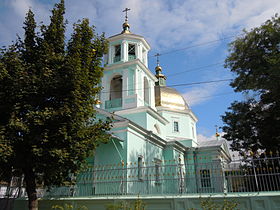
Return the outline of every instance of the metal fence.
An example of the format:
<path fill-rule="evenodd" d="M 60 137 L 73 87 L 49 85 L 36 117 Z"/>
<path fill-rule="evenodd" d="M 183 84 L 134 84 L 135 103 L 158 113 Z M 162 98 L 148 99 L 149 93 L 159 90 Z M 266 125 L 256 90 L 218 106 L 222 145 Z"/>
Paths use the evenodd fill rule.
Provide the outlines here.
<path fill-rule="evenodd" d="M 76 177 L 76 185 L 61 187 L 55 187 L 48 191 L 39 188 L 38 192 L 39 196 L 48 196 L 52 197 L 61 196 L 77 197 L 82 196 L 137 195 L 161 195 L 188 194 L 249 192 L 272 191 L 280 191 L 280 157 L 250 157 L 239 159 L 235 159 L 229 163 L 224 162 L 220 160 L 207 157 L 196 157 L 183 160 L 154 161 L 150 163 L 140 162 L 100 165 L 90 168 Z M 16 191 L 18 196 L 26 196 L 24 187 L 15 187 L 16 180 L 20 181 L 20 179 L 14 179 L 13 186 L 6 187 L 7 191 L 3 194 L 3 185 L 0 189 L 2 196 L 7 196 L 11 195 L 15 196 Z"/>

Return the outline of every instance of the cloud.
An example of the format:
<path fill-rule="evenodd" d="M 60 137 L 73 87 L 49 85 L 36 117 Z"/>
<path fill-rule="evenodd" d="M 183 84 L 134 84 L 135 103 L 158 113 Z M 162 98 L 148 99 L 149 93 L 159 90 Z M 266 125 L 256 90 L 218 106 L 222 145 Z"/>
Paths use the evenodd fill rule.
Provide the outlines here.
<path fill-rule="evenodd" d="M 198 142 L 207 141 L 216 140 L 216 138 L 215 134 L 211 136 L 206 136 L 202 134 L 198 134 L 197 136 Z"/>
<path fill-rule="evenodd" d="M 66 16 L 70 23 L 76 22 L 79 19 L 85 17 L 89 18 L 99 31 L 105 31 L 107 35 L 112 35 L 120 32 L 122 23 L 124 20 L 124 15 L 121 11 L 126 7 L 132 8 L 129 14 L 129 20 L 132 32 L 142 35 L 147 38 L 155 50 L 161 51 L 180 48 L 187 45 L 199 43 L 219 38 L 221 36 L 236 34 L 240 32 L 242 28 L 251 28 L 259 25 L 279 11 L 280 11 L 280 0 L 254 0 L 254 3 L 250 0 L 215 0 L 211 1 L 207 0 L 152 0 L 121 0 L 117 1 L 113 0 L 85 0 L 81 1 L 69 0 L 66 3 Z M 10 31 L 5 31 L 0 34 L 0 40 L 5 36 L 17 31 L 6 26 L 12 23 L 12 25 L 17 26 L 15 22 L 23 23 L 25 14 L 29 7 L 33 9 L 39 22 L 43 20 L 44 22 L 48 21 L 49 11 L 52 7 L 54 3 L 60 1 L 18 0 L 6 0 L 4 6 L 10 11 L 0 14 L 1 21 L 8 12 L 10 16 L 9 21 L 2 22 Z"/>
<path fill-rule="evenodd" d="M 21 17 L 22 18 L 24 18 L 26 13 L 27 12 L 29 8 L 33 8 L 34 6 L 33 2 L 31 1 L 33 0 L 11 0 L 10 3 L 11 7 L 14 9 L 15 13 Z"/>
<path fill-rule="evenodd" d="M 208 84 L 210 85 L 202 85 L 198 87 L 195 87 L 188 91 L 182 94 L 185 99 L 190 106 L 194 106 L 202 103 L 205 102 L 211 98 L 213 94 L 215 94 L 219 88 L 218 89 L 218 85 Z"/>

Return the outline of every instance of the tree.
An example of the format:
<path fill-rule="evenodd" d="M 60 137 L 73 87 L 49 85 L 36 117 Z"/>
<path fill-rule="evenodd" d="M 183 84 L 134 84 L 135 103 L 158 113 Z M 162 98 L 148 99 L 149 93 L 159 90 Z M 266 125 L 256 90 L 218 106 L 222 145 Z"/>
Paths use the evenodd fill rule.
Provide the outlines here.
<path fill-rule="evenodd" d="M 238 151 L 251 151 L 255 152 L 259 149 L 275 151 L 280 148 L 280 85 L 279 81 L 280 77 L 280 19 L 277 14 L 259 27 L 255 28 L 250 31 L 245 31 L 244 35 L 238 38 L 230 44 L 230 53 L 225 62 L 225 67 L 228 67 L 232 72 L 236 74 L 236 78 L 232 81 L 231 85 L 236 92 L 244 93 L 252 96 L 241 102 L 234 101 L 229 108 L 230 111 L 226 112 L 222 118 L 225 124 L 223 130 L 225 133 L 224 138 L 232 142 L 232 149 Z"/>
<path fill-rule="evenodd" d="M 100 36 L 95 33 L 94 27 L 90 27 L 87 18 L 74 25 L 74 31 L 69 42 L 65 44 L 64 0 L 53 7 L 50 24 L 41 26 L 40 31 L 36 34 L 37 27 L 32 10 L 28 11 L 24 24 L 25 35 L 23 40 L 19 39 L 16 43 L 2 50 L 0 54 L 0 167 L 9 173 L 23 175 L 29 202 L 29 209 L 34 210 L 38 208 L 36 189 L 39 180 L 41 180 L 44 187 L 59 186 L 69 182 L 70 175 L 75 175 L 86 166 L 86 159 L 92 155 L 99 143 L 107 142 L 109 135 L 106 131 L 110 129 L 109 121 L 103 122 L 96 119 L 96 113 L 94 106 L 97 102 L 98 94 L 101 89 L 99 85 L 103 72 L 101 65 L 103 54 L 106 53 L 107 45 L 104 34 Z"/>

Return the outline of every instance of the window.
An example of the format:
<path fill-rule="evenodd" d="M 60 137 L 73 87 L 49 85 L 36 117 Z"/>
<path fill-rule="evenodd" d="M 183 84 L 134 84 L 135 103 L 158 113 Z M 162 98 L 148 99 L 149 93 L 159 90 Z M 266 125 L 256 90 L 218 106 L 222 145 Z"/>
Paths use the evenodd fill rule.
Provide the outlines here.
<path fill-rule="evenodd" d="M 114 49 L 115 49 L 114 60 L 114 62 L 117 62 L 121 60 L 121 45 L 116 45 Z"/>
<path fill-rule="evenodd" d="M 160 181 L 160 174 L 161 160 L 157 159 L 154 159 L 155 163 L 155 184 L 157 185 L 161 184 Z"/>
<path fill-rule="evenodd" d="M 138 180 L 143 180 L 143 156 L 139 156 L 138 159 Z"/>
<path fill-rule="evenodd" d="M 128 47 L 128 60 L 131 60 L 136 59 L 136 53 L 135 44 L 129 44 Z"/>
<path fill-rule="evenodd" d="M 174 121 L 173 124 L 173 131 L 175 132 L 179 132 L 179 123 L 176 121 Z"/>
<path fill-rule="evenodd" d="M 122 98 L 122 76 L 120 75 L 115 76 L 111 81 L 110 86 L 110 100 L 121 98 Z"/>
<path fill-rule="evenodd" d="M 205 169 L 204 170 L 200 170 L 201 180 L 201 187 L 204 188 L 210 188 L 211 186 L 210 171 L 211 170 Z"/>

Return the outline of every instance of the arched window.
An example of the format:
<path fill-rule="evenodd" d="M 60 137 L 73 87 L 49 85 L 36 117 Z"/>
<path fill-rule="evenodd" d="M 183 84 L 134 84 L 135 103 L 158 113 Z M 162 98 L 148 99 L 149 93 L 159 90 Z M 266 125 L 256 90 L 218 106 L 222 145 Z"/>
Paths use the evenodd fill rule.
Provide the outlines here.
<path fill-rule="evenodd" d="M 110 88 L 110 100 L 122 98 L 122 76 L 120 75 L 116 75 L 118 76 L 113 77 L 112 81 L 111 79 Z"/>
<path fill-rule="evenodd" d="M 149 98 L 150 96 L 149 95 L 149 90 L 150 92 L 149 87 L 148 79 L 145 77 L 144 78 L 144 99 L 145 105 L 149 105 Z"/>

